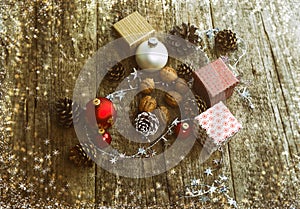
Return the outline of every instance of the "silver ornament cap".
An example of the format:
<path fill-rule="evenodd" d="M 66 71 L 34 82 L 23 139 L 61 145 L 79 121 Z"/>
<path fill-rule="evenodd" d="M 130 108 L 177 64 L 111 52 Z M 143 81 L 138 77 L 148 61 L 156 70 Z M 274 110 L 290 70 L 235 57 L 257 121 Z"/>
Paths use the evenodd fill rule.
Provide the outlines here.
<path fill-rule="evenodd" d="M 154 72 L 159 70 L 164 67 L 167 63 L 168 59 L 168 53 L 167 49 L 164 44 L 154 37 L 151 37 L 146 41 L 140 44 L 137 49 L 136 52 L 136 61 L 139 67 L 146 71 L 150 72 Z"/>

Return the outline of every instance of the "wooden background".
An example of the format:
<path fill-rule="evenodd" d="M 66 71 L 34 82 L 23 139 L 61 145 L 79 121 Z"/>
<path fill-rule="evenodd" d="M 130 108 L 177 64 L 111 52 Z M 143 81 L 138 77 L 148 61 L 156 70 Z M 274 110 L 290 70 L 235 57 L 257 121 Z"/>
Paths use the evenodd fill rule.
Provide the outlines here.
<path fill-rule="evenodd" d="M 212 179 L 224 172 L 229 178 L 229 195 L 235 199 L 240 207 L 261 208 L 299 208 L 300 190 L 300 166 L 299 162 L 300 146 L 300 69 L 299 48 L 300 44 L 299 13 L 300 2 L 296 0 L 274 1 L 247 0 L 205 1 L 146 0 L 110 1 L 97 0 L 49 1 L 45 0 L 27 1 L 1 1 L 0 7 L 7 8 L 1 15 L 7 29 L 6 34 L 1 37 L 1 66 L 6 72 L 5 83 L 11 88 L 3 94 L 10 96 L 13 130 L 10 141 L 20 155 L 20 165 L 26 174 L 28 183 L 41 175 L 39 169 L 32 169 L 38 160 L 31 158 L 21 160 L 27 156 L 44 155 L 58 149 L 60 153 L 49 165 L 51 171 L 39 185 L 38 189 L 43 197 L 50 196 L 63 200 L 71 204 L 89 202 L 93 202 L 105 206 L 125 207 L 125 205 L 160 208 L 171 207 L 183 208 L 196 203 L 198 199 L 179 198 L 179 194 L 192 178 L 204 178 L 204 168 L 216 166 L 211 162 L 217 155 L 201 165 L 193 155 L 197 150 L 197 143 L 191 152 L 172 172 L 168 171 L 158 176 L 142 179 L 134 179 L 119 177 L 111 174 L 99 167 L 87 168 L 78 168 L 68 161 L 68 150 L 78 142 L 73 129 L 63 129 L 57 126 L 54 111 L 54 104 L 57 99 L 63 97 L 72 97 L 72 90 L 78 74 L 87 59 L 102 46 L 114 39 L 110 31 L 118 9 L 127 15 L 134 11 L 139 11 L 157 31 L 167 32 L 175 25 L 179 25 L 183 22 L 189 22 L 198 26 L 202 30 L 218 27 L 222 29 L 230 28 L 248 43 L 248 52 L 238 65 L 243 80 L 248 86 L 253 98 L 255 109 L 251 111 L 236 93 L 227 103 L 229 108 L 243 125 L 243 129 L 224 149 L 224 162 L 221 168 L 214 172 Z M 60 197 L 51 183 L 52 178 L 58 186 L 67 183 L 67 190 Z M 208 204 L 205 208 L 221 208 L 220 203 Z M 211 61 L 215 58 L 213 54 L 208 54 Z"/>

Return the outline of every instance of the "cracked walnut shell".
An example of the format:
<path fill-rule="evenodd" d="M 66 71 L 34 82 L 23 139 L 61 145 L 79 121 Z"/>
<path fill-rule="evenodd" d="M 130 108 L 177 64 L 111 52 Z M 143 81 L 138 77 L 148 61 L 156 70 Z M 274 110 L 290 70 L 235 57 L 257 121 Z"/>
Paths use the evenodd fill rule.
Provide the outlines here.
<path fill-rule="evenodd" d="M 163 81 L 166 82 L 171 83 L 169 82 L 175 81 L 178 77 L 176 70 L 174 68 L 170 67 L 166 66 L 168 67 L 164 67 L 160 72 L 160 76 Z"/>
<path fill-rule="evenodd" d="M 157 108 L 157 103 L 155 99 L 150 96 L 146 96 L 142 98 L 139 104 L 139 111 L 144 112 L 150 112 Z"/>

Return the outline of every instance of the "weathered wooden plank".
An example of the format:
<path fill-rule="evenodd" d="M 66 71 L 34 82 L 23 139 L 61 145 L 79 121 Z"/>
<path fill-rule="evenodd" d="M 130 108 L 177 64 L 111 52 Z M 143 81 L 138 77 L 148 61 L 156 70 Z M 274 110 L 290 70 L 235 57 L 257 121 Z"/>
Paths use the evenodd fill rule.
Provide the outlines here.
<path fill-rule="evenodd" d="M 165 205 L 169 204 L 169 191 L 166 173 L 162 173 L 162 174 L 145 179 L 146 182 L 145 187 L 148 191 L 146 194 L 147 204 L 151 204 L 154 199 L 156 204 Z M 155 1 L 145 1 L 145 16 L 149 22 L 154 28 L 158 32 L 163 32 L 166 26 L 165 22 L 163 4 L 162 0 L 157 0 Z M 163 143 L 158 143 L 154 149 L 157 154 L 163 153 L 165 148 Z M 153 169 L 157 169 L 157 162 L 151 160 L 152 169 L 144 166 L 144 169 L 149 171 L 150 173 Z M 142 3 L 143 2 L 139 2 L 139 9 L 143 9 Z M 160 169 L 164 169 L 166 165 L 159 165 Z M 150 191 L 150 196 L 149 194 Z"/>
<path fill-rule="evenodd" d="M 242 107 L 239 99 L 236 94 L 228 102 L 227 104 L 232 112 L 238 120 L 242 122 L 243 126 L 243 130 L 239 133 L 231 140 L 230 144 L 225 147 L 224 159 L 224 163 L 225 173 L 229 174 L 230 192 L 230 196 L 237 199 L 238 204 L 244 196 L 245 188 L 241 188 L 243 184 L 243 180 L 242 179 L 246 178 L 246 173 L 242 171 L 240 167 L 239 168 L 241 157 L 240 153 L 242 148 L 244 154 L 248 153 L 247 152 L 247 148 L 244 152 L 243 146 L 244 136 L 248 134 L 248 130 L 247 124 L 252 122 L 248 122 L 245 124 L 243 115 L 237 113 L 246 111 L 245 116 L 247 115 L 247 110 L 243 105 Z M 237 17 L 244 15 L 243 11 L 238 9 L 238 2 L 234 1 L 230 2 L 230 7 L 226 2 L 216 1 L 210 4 L 212 18 L 214 27 L 217 27 L 221 29 L 225 29 L 230 28 L 238 34 L 238 36 L 242 37 L 247 40 L 249 39 L 244 36 L 244 24 L 243 19 L 240 21 L 235 21 Z M 243 59 L 238 66 L 239 69 L 243 69 L 243 79 L 247 80 L 251 79 L 251 75 L 245 73 L 247 73 L 246 69 L 249 69 L 249 63 Z M 249 159 L 247 159 L 248 155 L 243 155 L 245 158 L 244 162 L 246 165 Z M 232 103 L 232 99 L 236 101 L 235 103 Z"/>
<path fill-rule="evenodd" d="M 167 176 L 170 195 L 170 200 L 173 204 L 180 205 L 188 205 L 195 200 L 192 198 L 184 198 L 185 193 L 186 191 L 185 186 L 190 187 L 193 179 L 204 179 L 204 168 L 203 170 L 204 165 L 199 160 L 199 156 L 202 149 L 201 145 L 196 142 L 193 148 L 187 156 L 175 168 L 168 172 L 168 176 Z M 174 1 L 176 2 L 169 1 L 169 8 L 165 10 L 165 21 L 170 21 L 166 26 L 166 32 L 170 31 L 174 25 L 179 25 L 183 22 L 187 22 L 195 25 L 200 26 L 200 30 L 206 28 L 211 28 L 211 23 L 207 17 L 209 17 L 207 13 L 209 10 L 209 5 L 205 2 L 186 2 Z M 201 183 L 205 183 L 202 180 Z"/>
<path fill-rule="evenodd" d="M 48 136 L 48 121 L 49 112 L 43 111 L 46 109 L 50 110 L 50 102 L 48 93 L 51 88 L 49 81 L 46 77 L 50 74 L 48 67 L 44 68 L 45 64 L 51 63 L 51 56 L 49 56 L 51 47 L 50 39 L 52 35 L 50 30 L 48 30 L 48 25 L 51 20 L 51 15 L 52 11 L 51 7 L 51 3 L 47 3 L 38 1 L 35 4 L 35 12 L 34 16 L 35 24 L 33 28 L 33 41 L 35 44 L 33 51 L 34 57 L 31 61 L 35 63 L 32 69 L 32 73 L 33 79 L 30 84 L 33 95 L 32 96 L 34 100 L 33 111 L 28 114 L 33 115 L 34 119 L 32 130 L 34 134 L 32 140 L 34 144 L 34 151 L 36 154 L 33 165 L 35 169 L 31 170 L 28 175 L 38 177 L 42 183 L 41 190 L 45 190 L 45 195 L 52 195 L 60 193 L 60 188 L 55 185 L 60 181 L 56 172 L 50 164 L 55 158 L 51 152 L 51 148 L 44 143 Z M 52 157 L 48 161 L 44 156 L 49 154 Z M 45 172 L 46 166 L 49 165 L 49 172 Z"/>
<path fill-rule="evenodd" d="M 79 168 L 68 160 L 69 149 L 79 143 L 73 128 L 66 129 L 58 126 L 55 111 L 55 103 L 58 99 L 66 97 L 72 98 L 73 89 L 77 77 L 87 58 L 95 52 L 96 48 L 96 7 L 94 1 L 80 1 L 76 2 L 62 1 L 57 2 L 53 1 L 51 5 L 53 18 L 49 24 L 48 36 L 49 42 L 44 43 L 48 48 L 40 52 L 43 57 L 42 62 L 43 71 L 48 72 L 47 74 L 49 81 L 45 87 L 49 89 L 48 105 L 52 111 L 49 115 L 49 138 L 53 147 L 58 148 L 61 154 L 55 163 L 57 175 L 62 177 L 63 180 L 68 183 L 70 195 L 65 198 L 71 203 L 93 202 L 95 190 L 94 168 Z"/>
<path fill-rule="evenodd" d="M 116 198 L 117 177 L 113 174 L 105 170 L 99 166 L 97 166 L 96 169 L 95 196 L 95 200 L 97 204 L 109 206 L 114 206 Z M 96 20 L 97 36 L 97 46 L 98 50 L 102 50 L 99 48 L 105 45 L 110 39 L 109 35 L 108 30 L 112 25 L 108 26 L 106 22 L 109 22 L 109 3 L 105 1 L 97 1 L 97 16 Z M 104 97 L 113 90 L 113 86 L 105 85 L 104 84 L 104 88 L 100 89 L 98 93 L 98 96 Z M 112 146 L 114 145 L 115 136 L 114 133 L 111 133 L 112 139 L 113 139 Z M 99 57 L 100 61 L 105 60 L 105 58 Z M 105 70 L 104 68 L 99 70 Z"/>
<path fill-rule="evenodd" d="M 14 137 L 15 144 L 20 144 L 20 148 L 26 152 L 25 159 L 24 159 L 26 164 L 20 168 L 25 171 L 28 178 L 27 183 L 32 182 L 35 186 L 40 180 L 40 176 L 38 170 L 33 168 L 38 162 L 34 160 L 38 152 L 35 145 L 38 141 L 35 134 L 36 129 L 35 124 L 35 105 L 36 79 L 36 74 L 35 72 L 37 52 L 36 51 L 37 45 L 35 33 L 36 19 L 31 19 L 29 20 L 20 16 L 20 25 L 19 31 L 22 35 L 20 37 L 20 46 L 18 47 L 20 51 L 20 57 L 22 57 L 24 62 L 20 65 L 16 67 L 15 75 L 11 75 L 16 85 L 15 89 L 18 89 L 15 99 L 12 99 L 16 111 L 14 117 L 16 124 L 20 125 L 20 132 L 15 132 Z M 21 16 L 23 10 L 27 11 L 27 14 L 34 17 L 36 14 L 36 3 L 31 3 L 18 8 Z M 41 194 L 45 194 L 44 188 L 40 186 Z M 18 100 L 18 95 L 19 91 L 22 95 L 21 100 Z M 21 47 L 26 45 L 26 48 Z M 17 123 L 20 119 L 20 124 Z"/>
<path fill-rule="evenodd" d="M 26 22 L 23 20 L 19 21 L 20 9 L 14 7 L 10 4 L 0 5 L 2 13 L 1 22 L 1 63 L 1 99 L 1 112 L 3 120 L 1 126 L 1 147 L 4 158 L 1 156 L 2 165 L 1 167 L 5 169 L 1 174 L 2 178 L 6 178 L 13 179 L 15 174 L 12 171 L 16 166 L 12 168 L 8 165 L 3 164 L 5 156 L 9 156 L 9 153 L 5 154 L 2 145 L 8 143 L 16 153 L 13 153 L 13 159 L 23 159 L 27 152 L 26 141 L 26 134 L 25 128 L 27 124 L 25 100 L 25 96 L 26 92 L 24 83 L 26 83 L 25 78 L 23 81 L 23 75 L 22 70 L 25 69 L 20 67 L 21 60 L 24 51 L 21 44 L 25 41 L 21 39 L 21 34 L 23 33 L 21 25 L 17 25 L 16 23 Z M 4 202 L 8 202 L 4 199 L 10 200 L 12 198 L 6 194 L 2 188 L 1 191 L 1 196 Z M 7 27 L 7 34 L 2 33 L 4 28 L 2 27 L 6 25 L 15 25 L 15 27 Z M 27 172 L 27 166 L 21 166 L 20 170 L 26 174 Z M 27 181 L 26 177 L 21 179 L 23 182 Z M 23 60 L 27 65 L 29 60 Z M 4 112 L 10 112 L 13 114 L 4 114 Z M 7 106 L 11 101 L 11 107 Z M 7 187 L 12 187 L 12 184 Z M 13 35 L 9 35 L 10 32 Z M 15 122 L 19 120 L 19 123 Z M 10 136 L 12 137 L 4 137 L 6 136 Z"/>
<path fill-rule="evenodd" d="M 26 39 L 21 37 L 27 33 L 30 37 L 32 32 L 26 31 L 21 24 L 14 27 L 6 28 L 11 35 L 1 36 L 1 50 L 2 54 L 1 59 L 1 85 L 5 83 L 10 84 L 12 89 L 7 92 L 1 92 L 1 97 L 6 97 L 10 98 L 12 111 L 11 120 L 11 126 L 12 134 L 10 139 L 14 147 L 14 150 L 18 151 L 23 150 L 17 154 L 19 154 L 21 159 L 26 156 L 27 151 L 26 142 L 26 125 L 27 127 L 26 98 L 27 94 L 26 90 L 27 78 L 28 80 L 27 73 L 28 59 L 25 59 L 31 54 L 28 50 L 26 53 L 25 49 L 29 50 L 31 48 L 31 41 L 25 40 Z M 21 12 L 20 10 L 29 8 L 31 6 L 12 9 L 12 5 L 8 4 L 4 4 L 0 6 L 7 11 L 7 15 L 3 14 L 3 20 L 10 12 L 11 18 L 7 20 L 6 24 L 11 25 L 16 24 L 13 18 L 17 18 L 20 23 L 26 24 L 26 21 L 20 16 Z M 34 24 L 32 22 L 27 24 L 31 26 Z M 22 62 L 23 67 L 19 66 Z M 26 171 L 26 165 L 23 169 Z"/>

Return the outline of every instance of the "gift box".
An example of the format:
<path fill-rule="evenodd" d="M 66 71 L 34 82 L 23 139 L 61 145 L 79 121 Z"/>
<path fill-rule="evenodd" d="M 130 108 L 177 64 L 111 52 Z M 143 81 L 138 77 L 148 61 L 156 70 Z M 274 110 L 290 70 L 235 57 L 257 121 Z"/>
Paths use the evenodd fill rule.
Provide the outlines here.
<path fill-rule="evenodd" d="M 131 49 L 137 46 L 142 42 L 149 38 L 155 31 L 151 25 L 147 22 L 145 18 L 141 16 L 138 12 L 133 13 L 114 24 L 113 26 L 120 35 L 125 39 Z"/>
<path fill-rule="evenodd" d="M 232 114 L 228 108 L 222 103 L 224 102 L 219 102 L 196 117 L 195 118 L 195 136 L 199 139 L 201 144 L 203 144 L 204 148 L 211 151 L 215 151 L 219 147 L 225 143 L 243 127 Z"/>
<path fill-rule="evenodd" d="M 194 81 L 193 85 L 193 89 L 197 94 L 202 96 L 206 102 L 206 104 L 210 107 L 219 102 L 224 101 L 232 95 L 234 88 L 239 82 L 237 78 L 233 74 L 226 65 L 221 58 L 219 58 L 213 62 L 193 72 Z"/>

